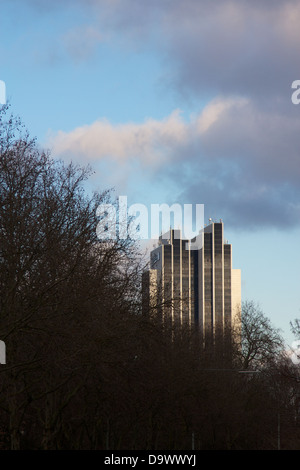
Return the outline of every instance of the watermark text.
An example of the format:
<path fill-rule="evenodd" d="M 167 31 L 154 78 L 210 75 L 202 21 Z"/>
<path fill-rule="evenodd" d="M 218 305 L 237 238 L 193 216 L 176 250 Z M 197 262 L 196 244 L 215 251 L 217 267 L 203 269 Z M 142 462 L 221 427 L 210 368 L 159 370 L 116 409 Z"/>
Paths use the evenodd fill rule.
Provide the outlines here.
<path fill-rule="evenodd" d="M 0 105 L 5 105 L 6 103 L 6 86 L 4 81 L 0 80 Z"/>
<path fill-rule="evenodd" d="M 6 346 L 4 342 L 5 341 L 0 341 L 0 364 L 6 364 Z"/>
<path fill-rule="evenodd" d="M 170 236 L 170 228 L 174 226 L 174 234 L 175 238 L 189 240 L 189 249 L 199 249 L 202 245 L 202 237 L 198 234 L 204 226 L 204 204 L 186 204 L 182 204 L 175 203 L 170 206 L 167 204 L 151 204 L 150 211 L 144 204 L 136 203 L 128 207 L 127 196 L 119 196 L 117 204 L 103 204 L 99 205 L 96 211 L 96 216 L 101 219 L 97 225 L 96 232 L 99 239 L 107 239 L 114 240 L 118 238 L 123 239 L 145 240 L 162 238 L 167 240 Z"/>
<path fill-rule="evenodd" d="M 300 80 L 294 80 L 292 83 L 291 88 L 296 90 L 292 93 L 291 100 L 293 104 L 298 105 L 300 102 Z"/>

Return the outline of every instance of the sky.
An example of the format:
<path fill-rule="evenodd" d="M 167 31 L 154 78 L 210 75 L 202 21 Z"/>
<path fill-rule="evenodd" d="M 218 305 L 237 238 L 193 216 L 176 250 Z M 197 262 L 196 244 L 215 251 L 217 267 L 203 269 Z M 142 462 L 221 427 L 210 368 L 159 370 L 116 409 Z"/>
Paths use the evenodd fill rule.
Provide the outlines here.
<path fill-rule="evenodd" d="M 233 267 L 242 270 L 242 299 L 256 302 L 290 345 L 294 339 L 290 331 L 290 322 L 300 317 L 300 131 L 300 105 L 292 101 L 292 83 L 300 78 L 300 0 L 51 0 L 0 0 L 0 79 L 6 84 L 6 96 L 13 112 L 21 117 L 32 136 L 36 136 L 40 145 L 50 150 L 52 157 L 91 166 L 95 171 L 90 183 L 92 189 L 101 191 L 113 187 L 115 196 L 126 195 L 130 204 L 204 204 L 205 219 L 223 219 L 226 239 L 233 245 Z"/>

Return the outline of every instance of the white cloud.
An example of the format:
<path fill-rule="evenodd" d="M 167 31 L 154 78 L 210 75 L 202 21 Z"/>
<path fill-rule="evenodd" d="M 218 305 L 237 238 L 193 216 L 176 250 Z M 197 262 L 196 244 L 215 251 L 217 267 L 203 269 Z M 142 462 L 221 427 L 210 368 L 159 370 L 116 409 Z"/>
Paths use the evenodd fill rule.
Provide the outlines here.
<path fill-rule="evenodd" d="M 130 123 L 115 125 L 106 120 L 99 120 L 90 125 L 79 127 L 68 133 L 61 131 L 51 137 L 48 144 L 56 155 L 71 155 L 77 158 L 82 158 L 94 161 L 108 158 L 116 161 L 119 163 L 126 163 L 126 160 L 137 159 L 143 164 L 149 166 L 160 166 L 178 146 L 185 144 L 187 140 L 187 127 L 182 119 L 178 110 L 176 110 L 164 120 L 160 121 L 149 119 L 142 123 Z"/>
<path fill-rule="evenodd" d="M 183 163 L 187 165 L 196 163 L 205 166 L 218 162 L 229 162 L 237 166 L 241 172 L 247 171 L 247 177 L 274 183 L 279 182 L 297 184 L 300 179 L 299 148 L 298 130 L 300 125 L 300 115 L 285 115 L 261 109 L 248 99 L 218 97 L 207 104 L 201 112 L 188 121 L 184 120 L 179 110 L 176 110 L 163 120 L 148 119 L 142 123 L 113 124 L 107 120 L 99 120 L 89 125 L 79 127 L 69 132 L 59 131 L 49 139 L 48 145 L 55 155 L 61 155 L 92 162 L 109 160 L 125 165 L 133 161 L 146 168 L 151 168 L 155 171 L 171 163 L 173 165 Z"/>
<path fill-rule="evenodd" d="M 221 194 L 218 204 L 226 196 L 227 200 L 231 200 L 232 207 L 236 212 L 239 201 L 251 200 L 254 211 L 255 205 L 260 205 L 259 211 L 271 207 L 275 199 L 281 199 L 281 206 L 290 207 L 292 197 L 294 205 L 300 197 L 300 150 L 299 139 L 300 115 L 289 116 L 260 109 L 251 100 L 219 97 L 209 102 L 203 110 L 187 122 L 177 110 L 161 121 L 149 119 L 142 123 L 134 123 L 114 125 L 106 120 L 100 120 L 88 126 L 80 127 L 68 133 L 60 131 L 49 142 L 54 154 L 86 162 L 106 164 L 118 175 L 118 183 L 128 180 L 133 173 L 140 176 L 143 169 L 148 179 L 159 174 L 161 184 L 177 188 L 177 192 L 189 190 L 189 187 L 206 188 L 206 193 L 213 202 L 214 195 Z M 119 165 L 112 166 L 112 161 Z"/>
<path fill-rule="evenodd" d="M 197 120 L 197 126 L 200 134 L 204 134 L 211 126 L 222 118 L 222 114 L 229 110 L 233 107 L 240 107 L 246 105 L 248 102 L 248 100 L 240 98 L 216 98 L 207 105 L 199 116 Z"/>
<path fill-rule="evenodd" d="M 228 213 L 235 214 L 236 221 L 245 215 L 255 223 L 255 217 L 273 225 L 279 213 L 289 225 L 292 208 L 298 213 L 300 197 L 299 131 L 300 121 L 299 108 L 291 104 L 291 83 L 299 78 L 300 10 L 299 0 L 180 0 L 77 0 L 77 4 L 91 14 L 91 22 L 83 27 L 81 39 L 77 29 L 69 30 L 64 36 L 64 44 L 72 58 L 85 59 L 103 41 L 111 42 L 112 47 L 137 47 L 142 51 L 158 54 L 163 58 L 165 83 L 173 90 L 180 91 L 195 103 L 213 96 L 220 96 L 209 102 L 205 108 L 187 121 L 177 110 L 163 120 L 148 119 L 142 123 L 125 123 L 116 125 L 104 119 L 66 133 L 62 131 L 53 136 L 51 144 L 56 155 L 67 155 L 104 166 L 109 165 L 110 173 L 117 173 L 119 183 L 137 175 L 136 179 L 152 178 L 164 185 L 196 198 L 204 193 L 211 203 L 221 208 L 227 202 Z"/>

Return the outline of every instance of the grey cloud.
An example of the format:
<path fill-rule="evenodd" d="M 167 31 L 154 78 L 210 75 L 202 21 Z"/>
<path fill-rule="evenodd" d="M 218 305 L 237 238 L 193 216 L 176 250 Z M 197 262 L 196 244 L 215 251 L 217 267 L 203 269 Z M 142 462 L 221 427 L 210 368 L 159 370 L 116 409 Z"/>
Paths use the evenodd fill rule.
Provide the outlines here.
<path fill-rule="evenodd" d="M 173 169 L 173 174 L 169 174 L 165 184 L 169 177 L 182 190 L 178 194 L 177 199 L 183 203 L 204 204 L 206 221 L 209 217 L 217 219 L 222 218 L 229 226 L 242 230 L 268 228 L 287 229 L 285 228 L 299 226 L 300 218 L 300 188 L 284 184 L 276 186 L 268 185 L 260 179 L 255 179 L 251 176 L 230 167 L 230 163 L 225 164 L 219 163 L 210 167 L 206 162 L 203 170 L 200 164 L 185 178 L 182 173 L 182 168 Z"/>
<path fill-rule="evenodd" d="M 165 60 L 166 83 L 196 100 L 210 98 L 215 95 L 248 97 L 248 104 L 241 107 L 230 106 L 201 136 L 192 133 L 189 143 L 184 147 L 172 148 L 172 160 L 160 169 L 160 174 L 165 175 L 165 183 L 182 189 L 177 192 L 183 201 L 202 202 L 218 217 L 228 217 L 231 223 L 243 223 L 247 226 L 278 226 L 299 224 L 300 179 L 299 148 L 300 105 L 295 107 L 291 102 L 291 82 L 300 78 L 299 56 L 300 32 L 300 0 L 184 0 L 113 0 L 76 0 L 74 4 L 93 12 L 93 21 L 102 33 L 111 33 L 105 36 L 140 47 L 151 47 L 160 52 Z M 61 8 L 61 2 L 52 2 L 52 7 Z M 31 0 L 31 5 L 38 3 Z"/>
<path fill-rule="evenodd" d="M 287 87 L 298 77 L 299 69 L 298 48 L 300 40 L 299 22 L 300 18 L 300 5 L 298 0 L 269 1 L 247 0 L 226 0 L 211 2 L 211 0 L 154 0 L 150 1 L 118 0 L 111 2 L 104 0 L 95 0 L 88 3 L 98 14 L 99 25 L 126 38 L 142 47 L 145 40 L 148 48 L 150 43 L 168 59 L 167 65 L 172 71 L 172 83 L 185 92 L 204 94 L 236 93 L 263 101 L 275 96 L 285 98 Z"/>
<path fill-rule="evenodd" d="M 238 182 L 235 178 L 228 177 L 224 182 L 222 186 L 213 178 L 202 178 L 199 171 L 199 177 L 197 182 L 190 185 L 180 194 L 180 199 L 194 204 L 201 203 L 205 205 L 205 218 L 212 217 L 217 219 L 222 218 L 229 226 L 242 230 L 268 228 L 286 229 L 288 227 L 294 227 L 299 226 L 300 214 L 300 204 L 294 201 L 300 201 L 300 190 L 286 187 L 278 188 L 268 187 L 260 188 L 258 182 L 254 185 L 249 182 L 245 174 Z"/>
<path fill-rule="evenodd" d="M 265 2 L 242 2 L 235 0 L 231 1 L 216 2 L 214 7 L 208 8 L 206 2 L 198 2 L 198 9 L 194 8 L 195 2 L 188 2 L 187 8 L 172 8 L 164 26 L 169 39 L 167 45 L 169 54 L 176 68 L 178 86 L 200 94 L 207 93 L 208 89 L 212 93 L 233 93 L 251 97 L 261 101 L 274 96 L 285 96 L 286 88 L 299 73 L 298 47 L 300 39 L 300 33 L 296 21 L 289 24 L 289 17 L 293 15 L 293 6 L 295 19 L 300 18 L 299 2 L 268 2 L 268 9 Z"/>
<path fill-rule="evenodd" d="M 200 115 L 195 117 L 188 123 L 183 121 L 179 113 L 173 113 L 166 121 L 147 121 L 143 124 L 116 126 L 101 122 L 64 134 L 57 135 L 54 140 L 56 152 L 79 153 L 78 157 L 90 158 L 93 162 L 115 160 L 126 169 L 125 180 L 131 172 L 137 175 L 137 170 L 145 172 L 144 180 L 148 180 L 149 187 L 159 192 L 172 193 L 172 199 L 167 202 L 203 203 L 208 207 L 211 215 L 229 220 L 232 225 L 242 223 L 245 227 L 254 226 L 288 226 L 300 224 L 300 150 L 299 138 L 300 118 L 299 112 L 291 115 L 276 114 L 259 109 L 250 101 L 220 98 L 208 105 Z"/>
<path fill-rule="evenodd" d="M 138 0 L 87 0 L 47 1 L 27 0 L 27 4 L 44 15 L 47 10 L 59 12 L 62 8 L 81 8 L 87 11 L 91 19 L 91 27 L 97 25 L 98 33 L 106 32 L 111 41 L 113 37 L 123 45 L 127 42 L 134 47 L 152 47 L 163 55 L 166 64 L 165 77 L 182 92 L 201 95 L 228 94 L 234 93 L 248 96 L 261 102 L 280 97 L 286 99 L 287 87 L 298 77 L 299 69 L 298 49 L 300 41 L 300 5 L 298 0 L 260 0 L 221 0 L 212 2 L 211 0 Z M 74 49 L 69 47 L 70 55 L 74 54 Z M 97 45 L 97 34 L 95 34 L 95 45 Z M 88 45 L 92 49 L 91 40 Z"/>
<path fill-rule="evenodd" d="M 223 114 L 222 118 L 211 126 L 201 139 L 201 146 L 207 157 L 213 161 L 219 158 L 224 158 L 236 164 L 245 171 L 252 172 L 255 177 L 261 179 L 270 184 L 277 184 L 284 181 L 298 186 L 300 181 L 300 143 L 299 139 L 300 117 L 300 109 L 291 109 L 291 115 L 287 116 L 280 113 L 272 113 L 262 110 L 250 102 L 246 105 L 238 108 L 233 106 Z"/>
<path fill-rule="evenodd" d="M 185 202 L 205 204 L 207 216 L 223 218 L 233 226 L 254 227 L 258 228 L 264 226 L 283 228 L 287 226 L 300 226 L 300 144 L 299 139 L 300 115 L 290 118 L 263 112 L 255 107 L 252 102 L 239 107 L 233 106 L 223 112 L 217 121 L 211 125 L 191 147 L 185 149 L 185 153 L 164 170 L 166 179 L 165 184 L 169 181 L 180 189 L 177 198 Z"/>

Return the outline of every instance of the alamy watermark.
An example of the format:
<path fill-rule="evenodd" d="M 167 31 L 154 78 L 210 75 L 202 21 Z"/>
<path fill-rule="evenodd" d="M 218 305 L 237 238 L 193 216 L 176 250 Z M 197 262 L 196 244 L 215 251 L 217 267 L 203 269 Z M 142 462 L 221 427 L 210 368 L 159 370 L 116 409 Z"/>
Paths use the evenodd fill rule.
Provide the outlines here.
<path fill-rule="evenodd" d="M 298 105 L 300 102 L 300 80 L 294 80 L 292 83 L 291 88 L 296 90 L 292 93 L 291 100 L 293 104 Z"/>
<path fill-rule="evenodd" d="M 198 233 L 204 228 L 204 204 L 196 204 L 193 209 L 193 204 L 182 204 L 175 203 L 170 206 L 167 204 L 151 204 L 150 210 L 143 204 L 139 203 L 133 204 L 128 207 L 127 200 L 127 196 L 119 196 L 117 204 L 100 204 L 96 211 L 96 216 L 100 218 L 99 222 L 96 229 L 97 237 L 102 240 L 128 239 L 141 240 L 158 239 L 160 232 L 163 239 L 168 239 L 171 226 L 175 228 L 174 237 L 189 240 L 188 245 L 189 249 L 199 249 L 202 245 L 202 235 Z"/>
<path fill-rule="evenodd" d="M 291 359 L 293 363 L 293 364 L 297 365 L 300 364 L 300 340 L 296 340 L 298 341 L 294 341 L 291 346 L 293 351 L 293 354 L 291 355 Z"/>
<path fill-rule="evenodd" d="M 6 346 L 4 342 L 5 341 L 0 341 L 0 364 L 6 364 Z"/>
<path fill-rule="evenodd" d="M 0 105 L 5 105 L 6 103 L 6 86 L 4 81 L 0 80 Z"/>

